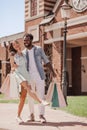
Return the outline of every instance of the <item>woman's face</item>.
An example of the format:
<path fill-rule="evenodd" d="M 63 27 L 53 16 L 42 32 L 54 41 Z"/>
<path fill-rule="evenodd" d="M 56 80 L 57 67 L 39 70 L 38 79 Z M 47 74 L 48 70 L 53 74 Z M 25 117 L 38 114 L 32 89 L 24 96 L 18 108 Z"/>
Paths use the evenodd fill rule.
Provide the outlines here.
<path fill-rule="evenodd" d="M 16 41 L 15 40 L 12 44 L 14 48 L 14 49 L 18 51 L 19 50 L 21 50 L 20 43 Z"/>

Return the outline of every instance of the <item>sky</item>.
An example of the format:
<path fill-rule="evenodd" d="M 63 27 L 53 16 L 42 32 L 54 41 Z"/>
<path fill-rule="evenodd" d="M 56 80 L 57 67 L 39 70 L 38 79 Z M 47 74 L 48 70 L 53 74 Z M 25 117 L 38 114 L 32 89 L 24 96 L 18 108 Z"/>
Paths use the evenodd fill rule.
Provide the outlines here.
<path fill-rule="evenodd" d="M 0 0 L 0 38 L 2 37 L 11 35 L 25 31 L 24 30 L 24 1 L 26 0 Z"/>

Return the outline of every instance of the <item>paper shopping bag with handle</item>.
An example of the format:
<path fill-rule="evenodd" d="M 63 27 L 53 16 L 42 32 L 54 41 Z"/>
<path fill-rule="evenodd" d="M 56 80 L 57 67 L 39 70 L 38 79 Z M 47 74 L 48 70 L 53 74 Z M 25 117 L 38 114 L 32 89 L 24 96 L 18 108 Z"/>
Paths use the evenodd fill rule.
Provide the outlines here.
<path fill-rule="evenodd" d="M 58 86 L 57 80 L 53 80 L 50 85 L 47 93 L 46 100 L 50 102 L 51 102 L 51 107 L 56 108 L 61 107 L 65 107 L 66 105 L 66 103 L 61 89 L 60 86 Z"/>
<path fill-rule="evenodd" d="M 54 83 L 54 86 L 52 98 L 52 105 L 51 103 L 52 107 L 59 107 L 59 104 L 58 95 L 56 83 Z"/>
<path fill-rule="evenodd" d="M 61 89 L 60 86 L 58 86 L 57 82 L 54 82 L 54 87 L 52 88 L 54 88 L 53 92 L 52 101 L 52 107 L 55 107 L 53 108 L 58 107 L 65 107 L 66 105 L 66 103 Z"/>
<path fill-rule="evenodd" d="M 55 83 L 51 82 L 48 89 L 46 97 L 46 101 L 51 102 L 52 101 L 53 89 L 53 84 Z"/>

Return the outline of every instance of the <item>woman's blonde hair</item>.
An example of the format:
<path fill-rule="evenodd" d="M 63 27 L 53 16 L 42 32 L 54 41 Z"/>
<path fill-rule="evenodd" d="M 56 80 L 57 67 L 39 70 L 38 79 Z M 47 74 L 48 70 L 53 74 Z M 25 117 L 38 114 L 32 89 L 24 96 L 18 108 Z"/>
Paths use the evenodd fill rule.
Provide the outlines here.
<path fill-rule="evenodd" d="M 10 53 L 14 52 L 12 53 L 17 53 L 17 51 L 13 46 L 13 44 L 14 42 L 19 43 L 17 40 L 12 41 L 10 42 L 9 51 Z"/>

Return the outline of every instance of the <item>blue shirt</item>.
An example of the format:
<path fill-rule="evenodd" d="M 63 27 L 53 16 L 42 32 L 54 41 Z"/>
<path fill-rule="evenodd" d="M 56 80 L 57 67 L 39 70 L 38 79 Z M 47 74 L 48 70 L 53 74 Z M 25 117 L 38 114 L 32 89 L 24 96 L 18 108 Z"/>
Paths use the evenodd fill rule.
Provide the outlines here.
<path fill-rule="evenodd" d="M 45 54 L 45 53 L 41 47 L 39 46 L 34 46 L 34 57 L 37 69 L 39 73 L 42 80 L 44 80 L 46 78 L 45 75 L 42 62 L 44 62 L 46 64 L 50 62 Z M 24 49 L 23 52 L 26 56 L 27 49 Z"/>

